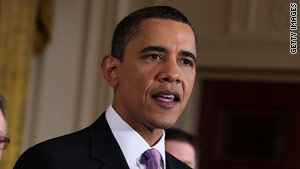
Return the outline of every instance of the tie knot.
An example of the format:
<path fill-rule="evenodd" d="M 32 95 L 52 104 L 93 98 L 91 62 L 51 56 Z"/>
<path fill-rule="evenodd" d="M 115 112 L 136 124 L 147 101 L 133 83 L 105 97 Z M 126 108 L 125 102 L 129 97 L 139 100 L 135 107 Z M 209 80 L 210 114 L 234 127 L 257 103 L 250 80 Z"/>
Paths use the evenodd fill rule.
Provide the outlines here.
<path fill-rule="evenodd" d="M 141 163 L 146 165 L 146 169 L 160 169 L 160 167 L 161 155 L 159 151 L 153 148 L 151 149 L 149 149 L 144 152 L 141 157 Z"/>

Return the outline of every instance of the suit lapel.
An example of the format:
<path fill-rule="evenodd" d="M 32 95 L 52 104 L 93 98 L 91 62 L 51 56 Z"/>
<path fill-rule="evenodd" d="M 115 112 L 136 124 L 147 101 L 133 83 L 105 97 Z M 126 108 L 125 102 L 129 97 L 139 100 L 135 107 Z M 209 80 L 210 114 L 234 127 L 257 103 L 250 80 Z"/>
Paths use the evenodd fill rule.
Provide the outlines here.
<path fill-rule="evenodd" d="M 94 158 L 99 161 L 103 163 L 104 165 L 103 169 L 129 169 L 125 158 L 116 140 L 113 135 L 111 130 L 107 122 L 105 117 L 105 113 L 103 113 L 89 128 L 89 134 L 91 142 L 91 148 L 90 146 L 91 156 Z"/>
<path fill-rule="evenodd" d="M 182 162 L 180 161 L 176 158 L 167 152 L 166 153 L 166 169 L 191 169 L 191 168 Z"/>
<path fill-rule="evenodd" d="M 172 162 L 172 158 L 169 153 L 166 152 L 166 169 L 175 169 L 173 166 L 171 160 Z"/>

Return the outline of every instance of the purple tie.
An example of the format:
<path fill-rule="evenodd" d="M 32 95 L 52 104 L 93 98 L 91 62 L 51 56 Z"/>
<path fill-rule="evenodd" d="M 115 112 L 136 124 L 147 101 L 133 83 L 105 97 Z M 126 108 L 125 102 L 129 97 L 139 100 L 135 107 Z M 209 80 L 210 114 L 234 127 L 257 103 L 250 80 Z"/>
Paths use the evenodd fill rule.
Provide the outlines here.
<path fill-rule="evenodd" d="M 161 155 L 159 151 L 153 148 L 151 149 L 149 149 L 144 152 L 141 157 L 141 163 L 146 165 L 146 169 L 160 169 Z"/>

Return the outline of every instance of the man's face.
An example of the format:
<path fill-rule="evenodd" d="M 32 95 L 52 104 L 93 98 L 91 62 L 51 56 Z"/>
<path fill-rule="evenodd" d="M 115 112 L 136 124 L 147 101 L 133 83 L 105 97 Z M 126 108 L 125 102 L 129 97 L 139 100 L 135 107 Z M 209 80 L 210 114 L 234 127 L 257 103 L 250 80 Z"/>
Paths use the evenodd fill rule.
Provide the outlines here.
<path fill-rule="evenodd" d="M 192 90 L 195 78 L 196 70 L 195 58 L 196 54 L 195 38 L 192 29 L 186 24 L 172 20 L 151 18 L 140 22 L 138 35 L 129 42 L 125 49 L 123 62 L 118 63 L 116 70 L 118 78 L 118 83 L 115 87 L 115 92 L 113 106 L 123 119 L 132 127 L 137 130 L 145 127 L 152 130 L 157 128 L 162 129 L 171 127 L 176 121 L 182 112 L 187 102 Z"/>
<path fill-rule="evenodd" d="M 6 134 L 6 122 L 3 114 L 1 108 L 0 111 L 0 136 L 5 136 Z M 0 160 L 2 156 L 2 151 L 0 148 Z"/>
<path fill-rule="evenodd" d="M 166 151 L 168 152 L 183 162 L 188 165 L 192 168 L 195 168 L 196 166 L 196 156 L 195 151 L 193 147 L 193 146 L 186 142 L 174 140 L 166 140 L 165 145 Z"/>

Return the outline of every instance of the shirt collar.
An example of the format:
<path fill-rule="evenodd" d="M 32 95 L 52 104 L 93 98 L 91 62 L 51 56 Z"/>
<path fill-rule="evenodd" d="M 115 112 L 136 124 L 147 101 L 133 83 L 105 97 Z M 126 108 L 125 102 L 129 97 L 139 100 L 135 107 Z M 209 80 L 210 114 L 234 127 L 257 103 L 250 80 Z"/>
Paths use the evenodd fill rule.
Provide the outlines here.
<path fill-rule="evenodd" d="M 106 112 L 105 116 L 114 136 L 116 139 L 121 149 L 130 168 L 138 166 L 138 161 L 142 153 L 146 151 L 147 149 L 154 148 L 158 150 L 161 154 L 164 166 L 164 168 L 166 168 L 165 157 L 165 132 L 163 132 L 163 135 L 159 141 L 152 147 L 150 147 L 148 143 L 132 128 L 124 121 L 114 109 L 111 105 L 110 105 Z"/>

